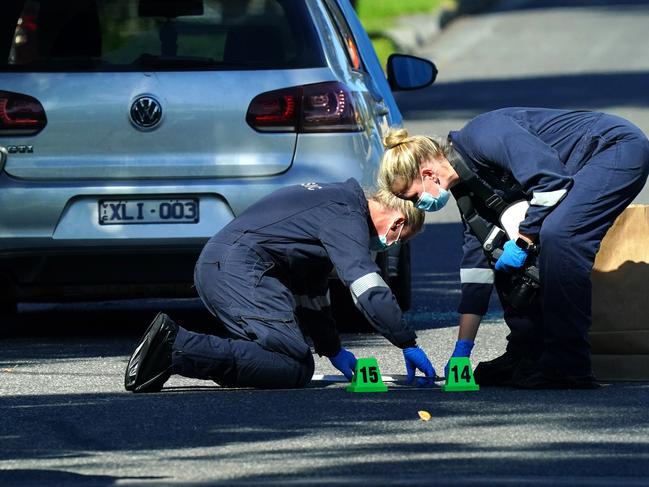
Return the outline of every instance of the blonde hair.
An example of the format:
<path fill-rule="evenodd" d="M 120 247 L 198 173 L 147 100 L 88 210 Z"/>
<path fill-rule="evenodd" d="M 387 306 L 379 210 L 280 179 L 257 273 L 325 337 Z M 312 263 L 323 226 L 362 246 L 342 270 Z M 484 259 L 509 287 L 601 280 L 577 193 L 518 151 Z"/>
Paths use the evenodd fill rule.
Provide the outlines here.
<path fill-rule="evenodd" d="M 383 188 L 381 188 L 371 194 L 368 198 L 375 201 L 384 207 L 393 210 L 398 211 L 406 220 L 405 226 L 411 230 L 413 235 L 422 230 L 425 218 L 425 212 L 416 208 L 411 201 L 401 199 L 395 196 L 389 191 Z"/>
<path fill-rule="evenodd" d="M 385 151 L 383 155 L 378 177 L 379 186 L 394 193 L 398 193 L 408 188 L 418 176 L 421 164 L 426 161 L 440 158 L 441 155 L 447 158 L 452 148 L 449 143 L 438 139 L 419 135 L 409 136 L 407 130 L 402 128 L 394 128 L 389 130 L 383 140 Z"/>

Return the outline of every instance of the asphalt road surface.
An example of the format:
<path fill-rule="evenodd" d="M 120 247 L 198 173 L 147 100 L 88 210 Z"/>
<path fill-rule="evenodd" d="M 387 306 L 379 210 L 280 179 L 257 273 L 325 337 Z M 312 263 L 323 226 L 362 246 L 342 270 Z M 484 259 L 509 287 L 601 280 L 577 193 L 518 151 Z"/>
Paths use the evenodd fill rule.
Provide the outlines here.
<path fill-rule="evenodd" d="M 134 395 L 122 390 L 125 363 L 142 331 L 159 308 L 164 308 L 185 327 L 209 329 L 210 319 L 193 300 L 170 302 L 101 303 L 78 306 L 60 304 L 21 306 L 19 317 L 2 323 L 0 357 L 0 486 L 226 485 L 567 485 L 649 485 L 649 383 L 614 383 L 594 391 L 521 391 L 497 388 L 465 393 L 449 393 L 392 385 L 387 393 L 365 394 L 345 392 L 344 384 L 315 383 L 303 390 L 258 391 L 221 389 L 212 383 L 173 377 L 160 394 Z M 440 64 L 440 81 L 428 90 L 399 97 L 411 130 L 443 133 L 483 111 L 509 105 L 561 106 L 606 109 L 626 116 L 648 131 L 649 46 L 646 41 L 649 1 L 588 1 L 553 2 L 538 0 L 533 4 L 509 3 L 500 12 L 459 20 L 425 51 Z M 454 344 L 461 234 L 453 208 L 426 227 L 425 234 L 413 241 L 413 307 L 408 316 L 437 369 L 441 371 Z M 350 334 L 343 336 L 345 345 L 359 357 L 376 357 L 384 375 L 404 373 L 402 354 L 378 335 Z M 474 363 L 500 355 L 507 335 L 495 303 L 481 330 L 473 357 Z M 317 373 L 335 373 L 327 360 L 317 359 Z M 419 419 L 418 411 L 427 410 L 433 418 L 425 423 Z"/>

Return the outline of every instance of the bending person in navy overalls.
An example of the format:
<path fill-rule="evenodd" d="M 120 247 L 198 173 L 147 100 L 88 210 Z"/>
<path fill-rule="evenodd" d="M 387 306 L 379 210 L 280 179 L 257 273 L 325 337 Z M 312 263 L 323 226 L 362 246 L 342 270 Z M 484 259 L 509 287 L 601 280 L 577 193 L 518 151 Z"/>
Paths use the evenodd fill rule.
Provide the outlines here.
<path fill-rule="evenodd" d="M 270 388 L 301 388 L 311 380 L 314 370 L 313 355 L 303 333 L 311 336 L 316 353 L 327 358 L 349 379 L 353 376 L 356 361 L 354 355 L 342 347 L 330 311 L 328 280 L 333 268 L 348 287 L 357 306 L 372 325 L 392 343 L 403 350 L 409 376 L 414 380 L 415 368 L 423 371 L 426 377 L 417 380 L 422 385 L 432 385 L 436 374 L 426 354 L 417 346 L 415 332 L 406 324 L 396 300 L 371 256 L 371 250 L 382 251 L 413 236 L 422 228 L 424 212 L 383 190 L 368 199 L 354 178 L 343 183 L 323 184 L 311 183 L 283 188 L 258 201 L 211 238 L 202 251 L 195 268 L 195 285 L 204 304 L 223 326 L 212 335 L 194 333 L 177 325 L 161 312 L 152 323 L 132 355 L 125 376 L 125 389 L 137 392 L 158 392 L 171 374 L 212 380 L 223 386 Z"/>
<path fill-rule="evenodd" d="M 475 380 L 482 385 L 512 385 L 523 388 L 589 388 L 598 386 L 592 374 L 588 333 L 591 322 L 591 271 L 600 242 L 613 222 L 643 188 L 649 169 L 649 142 L 641 130 L 623 118 L 603 113 L 532 108 L 507 108 L 479 115 L 461 130 L 451 132 L 445 141 L 436 141 L 424 136 L 409 136 L 405 130 L 392 131 L 385 139 L 386 150 L 380 173 L 381 183 L 396 195 L 413 201 L 418 208 L 433 211 L 440 209 L 449 198 L 449 190 L 461 189 L 462 181 L 452 163 L 458 157 L 505 201 L 527 200 L 530 205 L 519 227 L 518 237 L 507 242 L 493 272 L 481 244 L 465 222 L 465 236 L 460 276 L 462 291 L 458 340 L 452 356 L 470 356 L 481 317 L 486 313 L 494 282 L 499 293 L 510 332 L 506 354 L 494 360 L 480 363 L 475 371 Z M 510 272 L 524 265 L 530 250 L 537 250 L 541 284 L 541 296 L 524 312 L 515 309 L 503 298 L 510 283 Z M 475 200 L 476 211 L 487 220 L 493 221 L 488 202 Z"/>

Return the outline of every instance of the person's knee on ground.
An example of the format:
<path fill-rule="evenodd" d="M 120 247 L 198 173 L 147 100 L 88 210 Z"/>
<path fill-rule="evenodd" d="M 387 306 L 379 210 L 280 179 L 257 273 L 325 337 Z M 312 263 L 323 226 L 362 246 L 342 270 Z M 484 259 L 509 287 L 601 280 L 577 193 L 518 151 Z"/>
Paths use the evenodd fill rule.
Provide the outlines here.
<path fill-rule="evenodd" d="M 224 338 L 181 330 L 178 335 L 173 347 L 173 359 L 172 372 L 186 377 L 211 380 L 225 387 L 288 388 L 302 388 L 311 380 L 314 370 L 314 362 L 310 351 L 302 357 L 297 358 L 263 348 L 260 344 L 252 341 Z"/>
<path fill-rule="evenodd" d="M 130 358 L 125 373 L 125 389 L 134 392 L 159 392 L 171 375 L 176 374 L 192 378 L 211 380 L 223 386 L 234 387 L 279 388 L 296 388 L 303 387 L 311 380 L 314 370 L 314 361 L 310 351 L 299 359 L 276 352 L 267 350 L 255 342 L 243 340 L 236 340 L 191 332 L 179 326 L 164 313 L 159 313 L 148 328 Z"/>

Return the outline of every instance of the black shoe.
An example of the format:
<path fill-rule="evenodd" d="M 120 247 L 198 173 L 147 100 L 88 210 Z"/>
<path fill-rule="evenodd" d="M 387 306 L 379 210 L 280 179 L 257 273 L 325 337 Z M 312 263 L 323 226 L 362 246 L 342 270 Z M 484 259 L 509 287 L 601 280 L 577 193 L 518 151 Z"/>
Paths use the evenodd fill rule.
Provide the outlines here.
<path fill-rule="evenodd" d="M 538 359 L 534 359 L 529 356 L 524 356 L 519 362 L 514 369 L 511 377 L 510 386 L 527 377 L 538 371 Z"/>
<path fill-rule="evenodd" d="M 514 372 L 523 358 L 519 355 L 508 351 L 502 355 L 493 360 L 479 363 L 474 370 L 474 378 L 476 383 L 481 386 L 507 386 L 511 385 Z"/>
<path fill-rule="evenodd" d="M 143 392 L 157 392 L 161 390 L 163 385 L 170 376 L 172 346 L 178 331 L 178 325 L 165 314 L 160 312 L 151 323 L 129 360 L 125 374 L 125 389 L 136 393 Z"/>
<path fill-rule="evenodd" d="M 556 373 L 550 373 L 537 370 L 526 376 L 519 376 L 513 381 L 512 386 L 521 389 L 596 389 L 601 387 L 593 375 L 576 376 L 572 375 L 564 375 Z"/>

